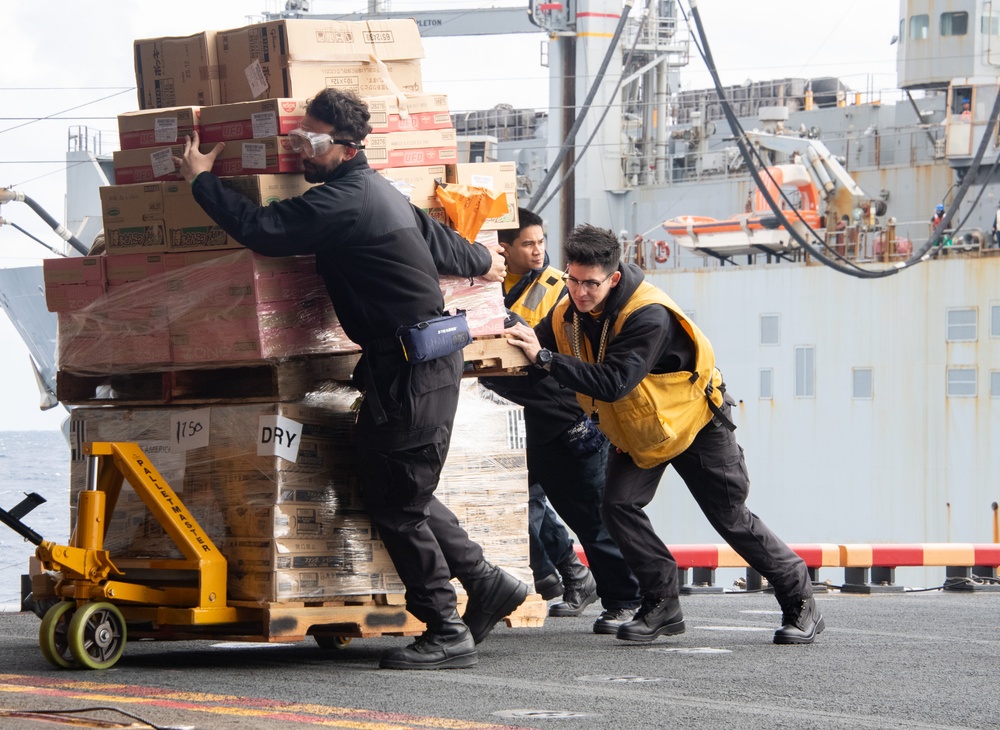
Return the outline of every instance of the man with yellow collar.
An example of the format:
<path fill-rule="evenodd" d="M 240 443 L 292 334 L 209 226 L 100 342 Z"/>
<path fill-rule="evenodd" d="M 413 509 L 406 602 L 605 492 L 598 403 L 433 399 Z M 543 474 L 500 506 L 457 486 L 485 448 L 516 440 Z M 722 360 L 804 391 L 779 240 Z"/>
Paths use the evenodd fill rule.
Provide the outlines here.
<path fill-rule="evenodd" d="M 506 330 L 509 337 L 542 372 L 578 394 L 578 401 L 614 445 L 609 461 L 602 511 L 605 524 L 640 583 L 643 603 L 633 619 L 617 628 L 617 639 L 645 642 L 684 631 L 676 561 L 656 533 L 643 509 L 652 499 L 667 464 L 672 464 L 714 528 L 774 589 L 782 610 L 782 625 L 773 636 L 776 644 L 810 644 L 825 626 L 813 599 L 810 577 L 805 562 L 745 506 L 750 485 L 741 448 L 736 441 L 729 418 L 732 399 L 726 395 L 709 340 L 665 293 L 646 281 L 639 266 L 621 263 L 621 247 L 614 233 L 585 224 L 571 231 L 563 246 L 568 294 L 534 330 L 521 325 Z"/>
<path fill-rule="evenodd" d="M 536 591 L 543 592 L 547 582 L 562 583 L 562 600 L 548 608 L 551 617 L 579 616 L 599 596 L 604 609 L 593 625 L 594 633 L 615 635 L 620 624 L 631 619 L 640 603 L 639 585 L 603 523 L 600 514 L 609 443 L 583 412 L 573 392 L 548 379 L 532 387 L 526 378 L 495 377 L 481 379 L 481 383 L 524 407 L 527 461 L 529 476 L 529 521 L 530 563 L 535 579 Z M 541 321 L 566 292 L 561 272 L 548 265 L 541 217 L 525 209 L 519 209 L 519 228 L 500 231 L 500 241 L 508 272 L 504 285 L 505 303 L 514 318 L 531 326 Z M 546 497 L 579 540 L 589 563 L 589 570 L 576 556 L 568 534 L 546 501 Z"/>

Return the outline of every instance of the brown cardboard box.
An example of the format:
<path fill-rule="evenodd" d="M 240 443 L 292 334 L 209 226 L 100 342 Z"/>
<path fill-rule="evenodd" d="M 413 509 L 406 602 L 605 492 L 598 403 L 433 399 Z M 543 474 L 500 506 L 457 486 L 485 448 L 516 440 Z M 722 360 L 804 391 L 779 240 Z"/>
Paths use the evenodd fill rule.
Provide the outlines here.
<path fill-rule="evenodd" d="M 221 176 L 256 175 L 278 173 L 302 173 L 303 169 L 301 155 L 294 151 L 287 136 L 274 136 L 263 138 L 229 141 L 216 159 L 211 172 Z"/>
<path fill-rule="evenodd" d="M 453 163 L 457 159 L 456 134 L 454 129 L 440 129 L 400 132 L 392 132 L 384 134 L 369 134 L 365 141 L 366 155 L 371 167 L 375 169 L 398 167 L 427 166 Z"/>
<path fill-rule="evenodd" d="M 309 96 L 328 85 L 300 75 L 298 81 L 293 81 L 290 67 L 294 64 L 319 62 L 323 65 L 369 62 L 374 58 L 384 61 L 394 61 L 420 59 L 424 54 L 418 30 L 413 20 L 398 20 L 347 22 L 304 19 L 288 19 L 268 22 L 220 32 L 216 35 L 220 68 L 220 85 L 223 103 L 246 101 L 267 97 L 275 98 Z"/>
<path fill-rule="evenodd" d="M 405 94 L 402 101 L 396 95 L 368 97 L 367 101 L 371 118 L 372 133 L 381 133 L 452 128 L 453 124 L 449 110 L 447 96 L 442 94 Z"/>
<path fill-rule="evenodd" d="M 448 177 L 447 182 L 470 185 L 491 189 L 495 193 L 506 193 L 508 211 L 506 215 L 486 219 L 481 230 L 517 229 L 519 225 L 517 210 L 517 181 L 516 162 L 482 162 L 480 163 L 463 163 L 455 165 L 448 165 Z"/>
<path fill-rule="evenodd" d="M 240 248 L 201 208 L 194 199 L 189 185 L 181 180 L 128 185 L 105 186 L 100 189 L 107 249 L 108 254 L 201 251 Z M 312 186 L 300 175 L 249 175 L 223 179 L 223 184 L 239 192 L 258 205 L 300 194 Z"/>
<path fill-rule="evenodd" d="M 433 165 L 431 166 L 422 166 L 380 169 L 379 172 L 383 177 L 402 184 L 397 186 L 400 191 L 407 195 L 413 205 L 424 210 L 433 218 L 447 225 L 447 217 L 436 195 L 436 180 L 446 181 L 446 165 Z"/>
<path fill-rule="evenodd" d="M 251 139 L 284 135 L 298 127 L 305 114 L 306 98 L 290 99 L 285 98 L 277 99 L 268 98 L 262 100 L 219 105 L 205 108 L 202 112 L 201 127 L 201 141 L 205 143 L 216 143 L 222 141 Z"/>
<path fill-rule="evenodd" d="M 134 60 L 139 109 L 149 109 L 190 105 L 204 106 L 221 103 L 217 49 L 215 31 L 207 31 L 185 37 L 166 37 L 138 40 L 134 41 Z"/>
<path fill-rule="evenodd" d="M 100 256 L 43 259 L 43 277 L 47 309 L 51 312 L 65 312 L 76 311 L 103 298 L 107 290 L 107 284 L 104 264 L 106 257 Z"/>
<path fill-rule="evenodd" d="M 118 122 L 120 146 L 122 150 L 153 147 L 161 147 L 183 142 L 186 135 L 191 136 L 198 127 L 201 107 L 195 106 L 182 106 L 129 112 L 118 115 Z"/>
<path fill-rule="evenodd" d="M 115 183 L 121 185 L 152 182 L 160 180 L 183 180 L 171 158 L 183 156 L 184 144 L 175 145 L 159 145 L 155 147 L 121 150 L 113 152 L 113 166 Z"/>

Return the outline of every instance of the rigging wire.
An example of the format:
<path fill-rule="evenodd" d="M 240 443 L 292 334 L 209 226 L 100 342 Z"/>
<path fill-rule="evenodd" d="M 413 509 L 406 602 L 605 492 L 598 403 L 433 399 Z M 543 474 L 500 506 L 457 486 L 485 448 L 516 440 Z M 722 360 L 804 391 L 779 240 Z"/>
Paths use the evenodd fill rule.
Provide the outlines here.
<path fill-rule="evenodd" d="M 569 152 L 570 148 L 574 147 L 576 135 L 579 131 L 594 99 L 612 58 L 618 49 L 618 43 L 635 0 L 626 0 L 617 26 L 609 43 L 607 52 L 598 70 L 593 83 L 580 111 L 577 116 L 560 149 L 539 186 L 533 194 L 526 207 L 530 210 L 534 210 L 537 204 L 561 166 Z"/>
<path fill-rule="evenodd" d="M 568 179 L 572 176 L 575 169 L 582 159 L 600 130 L 606 117 L 614 105 L 611 101 L 616 98 L 624 80 L 625 76 L 624 72 L 619 75 L 618 80 L 614 88 L 608 96 L 610 102 L 605 105 L 601 115 L 594 126 L 592 133 L 581 149 L 577 150 L 574 161 L 555 188 L 544 201 L 537 208 L 538 213 L 543 211 L 563 187 Z M 648 18 L 649 13 L 648 8 L 643 10 L 641 19 L 636 31 L 635 38 L 623 62 L 623 68 L 627 68 L 632 58 Z M 600 82 L 600 74 L 594 83 Z"/>
<path fill-rule="evenodd" d="M 884 278 L 930 258 L 929 252 L 940 239 L 958 210 L 976 175 L 970 173 L 966 174 L 950 207 L 927 241 L 904 262 L 899 263 L 888 269 L 875 270 L 846 266 L 830 258 L 808 242 L 795 230 L 764 184 L 759 172 L 752 160 L 751 145 L 731 106 L 726 98 L 719 74 L 714 62 L 698 9 L 697 0 L 689 0 L 689 6 L 701 43 L 696 45 L 712 78 L 724 114 L 736 138 L 737 146 L 759 191 L 771 208 L 779 222 L 796 242 L 811 255 L 825 265 L 837 271 L 860 278 Z M 982 138 L 969 169 L 978 169 L 990 141 L 1000 113 L 1000 94 L 996 99 Z"/>

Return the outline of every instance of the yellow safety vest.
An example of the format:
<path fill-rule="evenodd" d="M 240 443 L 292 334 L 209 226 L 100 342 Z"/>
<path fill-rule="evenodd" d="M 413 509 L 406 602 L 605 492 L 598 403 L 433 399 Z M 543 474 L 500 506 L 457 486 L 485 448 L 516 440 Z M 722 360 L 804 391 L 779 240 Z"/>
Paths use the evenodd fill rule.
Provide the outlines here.
<path fill-rule="evenodd" d="M 697 434 L 714 416 L 709 400 L 717 407 L 722 405 L 721 375 L 715 367 L 714 352 L 710 342 L 697 326 L 687 318 L 675 302 L 658 288 L 644 281 L 621 309 L 609 335 L 609 341 L 620 332 L 628 317 L 642 307 L 654 305 L 664 306 L 674 314 L 695 344 L 695 370 L 647 375 L 629 394 L 614 402 L 604 402 L 578 393 L 577 398 L 585 412 L 598 414 L 598 425 L 615 447 L 629 454 L 639 468 L 653 468 L 680 454 L 689 447 Z M 564 319 L 569 303 L 568 298 L 556 305 L 553 315 L 553 329 L 559 352 L 576 356 L 586 362 L 595 363 L 597 359 L 587 338 L 581 335 L 579 343 L 574 347 L 573 323 Z"/>
<path fill-rule="evenodd" d="M 549 266 L 530 284 L 526 288 L 519 298 L 508 308 L 513 312 L 523 317 L 531 327 L 537 325 L 555 305 L 565 288 L 561 272 L 553 267 Z"/>

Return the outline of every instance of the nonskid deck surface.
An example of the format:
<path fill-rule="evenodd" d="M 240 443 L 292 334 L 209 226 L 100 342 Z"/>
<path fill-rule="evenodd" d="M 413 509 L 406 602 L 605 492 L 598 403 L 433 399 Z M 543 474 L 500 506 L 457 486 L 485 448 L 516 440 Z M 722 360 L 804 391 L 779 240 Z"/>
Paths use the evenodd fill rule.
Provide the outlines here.
<path fill-rule="evenodd" d="M 473 669 L 431 672 L 377 670 L 378 655 L 408 638 L 356 639 L 343 650 L 322 650 L 312 641 L 266 645 L 196 641 L 130 641 L 121 660 L 111 671 L 55 670 L 42 658 L 38 645 L 38 619 L 32 614 L 0 614 L 0 709 L 55 710 L 100 706 L 116 707 L 161 726 L 251 730 L 315 726 L 382 728 L 670 728 L 990 728 L 1000 719 L 1000 698 L 994 690 L 1000 674 L 1000 592 L 910 592 L 902 594 L 850 595 L 834 592 L 816 594 L 827 627 L 813 646 L 775 646 L 770 639 L 781 618 L 776 601 L 768 594 L 724 594 L 681 596 L 687 632 L 640 646 L 590 632 L 600 609 L 595 603 L 579 618 L 547 618 L 542 627 L 497 628 L 480 647 L 480 664 Z M 0 715 L 0 726 L 12 729 L 53 727 L 36 720 Z M 127 726 L 129 718 L 102 713 L 86 714 Z"/>

